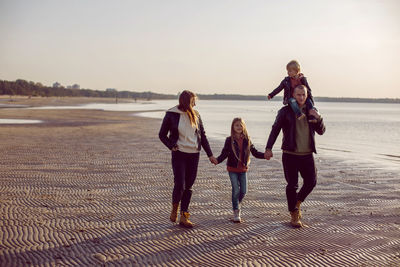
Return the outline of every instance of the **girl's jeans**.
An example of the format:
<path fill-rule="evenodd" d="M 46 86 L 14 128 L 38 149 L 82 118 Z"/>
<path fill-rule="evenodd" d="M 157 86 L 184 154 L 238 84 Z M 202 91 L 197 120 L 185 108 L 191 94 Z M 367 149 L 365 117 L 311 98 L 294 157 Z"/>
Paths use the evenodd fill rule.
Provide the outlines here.
<path fill-rule="evenodd" d="M 296 116 L 296 117 L 300 117 L 302 113 L 297 102 L 295 98 L 289 98 L 289 99 L 288 103 L 294 112 L 295 112 Z M 314 108 L 311 100 L 309 99 L 311 98 L 307 98 L 306 100 L 306 104 L 307 110 L 310 110 Z"/>
<path fill-rule="evenodd" d="M 243 199 L 245 195 L 247 192 L 247 173 L 245 172 L 240 173 L 234 172 L 229 172 L 228 171 L 231 182 L 232 188 L 232 202 L 233 210 L 238 210 L 239 208 L 239 204 Z"/>

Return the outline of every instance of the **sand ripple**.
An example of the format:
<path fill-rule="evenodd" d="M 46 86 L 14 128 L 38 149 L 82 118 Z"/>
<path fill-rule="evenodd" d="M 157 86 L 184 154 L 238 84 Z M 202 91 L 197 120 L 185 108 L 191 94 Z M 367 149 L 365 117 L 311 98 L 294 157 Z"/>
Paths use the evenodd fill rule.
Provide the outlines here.
<path fill-rule="evenodd" d="M 116 266 L 324 266 L 400 266 L 400 202 L 398 196 L 400 185 L 397 174 L 373 169 L 366 170 L 325 159 L 318 159 L 319 181 L 317 187 L 303 207 L 305 228 L 293 229 L 289 226 L 285 195 L 285 186 L 279 161 L 267 162 L 253 159 L 249 176 L 249 192 L 243 205 L 243 224 L 231 223 L 230 182 L 224 166 L 211 166 L 203 153 L 200 163 L 198 179 L 195 185 L 191 208 L 195 229 L 184 229 L 168 221 L 172 183 L 172 173 L 170 167 L 170 155 L 157 139 L 158 121 L 128 116 L 123 113 L 92 111 L 68 111 L 68 122 L 62 123 L 64 114 L 61 109 L 51 114 L 58 117 L 57 123 L 50 122 L 22 127 L 4 126 L 0 134 L 1 153 L 0 192 L 0 266 Z M 32 118 L 44 119 L 48 111 L 32 110 Z M 214 143 L 215 151 L 219 151 L 223 143 Z"/>

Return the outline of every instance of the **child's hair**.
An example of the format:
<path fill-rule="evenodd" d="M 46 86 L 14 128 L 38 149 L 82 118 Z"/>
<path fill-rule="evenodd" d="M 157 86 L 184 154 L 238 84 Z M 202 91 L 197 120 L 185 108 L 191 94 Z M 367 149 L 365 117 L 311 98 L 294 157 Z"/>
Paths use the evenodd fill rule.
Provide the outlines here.
<path fill-rule="evenodd" d="M 180 95 L 179 98 L 179 102 L 178 109 L 179 109 L 185 112 L 188 116 L 190 120 L 191 125 L 196 127 L 197 129 L 198 125 L 198 118 L 195 111 L 193 109 L 191 105 L 192 99 L 196 99 L 197 98 L 196 94 L 188 90 L 184 90 Z"/>
<path fill-rule="evenodd" d="M 233 119 L 231 126 L 231 142 L 232 150 L 236 158 L 241 162 L 240 155 L 237 155 L 234 146 L 234 139 L 235 133 L 234 128 L 234 124 L 239 121 L 242 127 L 242 134 L 244 138 L 248 141 L 247 152 L 248 152 L 247 155 L 249 155 L 251 143 L 246 126 L 246 125 L 243 119 L 239 117 L 237 117 Z M 249 158 L 244 160 L 248 161 L 247 162 L 247 163 L 249 162 Z"/>
<path fill-rule="evenodd" d="M 300 63 L 299 65 L 298 61 L 294 60 L 292 60 L 286 65 L 286 69 L 289 70 L 289 68 L 293 68 L 294 69 L 298 71 L 296 72 L 300 72 Z"/>

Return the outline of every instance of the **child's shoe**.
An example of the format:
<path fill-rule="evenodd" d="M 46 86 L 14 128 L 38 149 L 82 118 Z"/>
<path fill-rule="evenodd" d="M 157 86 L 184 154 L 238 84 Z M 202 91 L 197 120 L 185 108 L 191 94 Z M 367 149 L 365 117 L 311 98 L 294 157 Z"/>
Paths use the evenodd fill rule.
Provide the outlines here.
<path fill-rule="evenodd" d="M 297 119 L 300 120 L 304 119 L 306 116 L 304 113 L 300 113 L 302 114 L 298 116 Z"/>
<path fill-rule="evenodd" d="M 308 122 L 311 123 L 316 123 L 319 121 L 312 115 L 308 115 Z"/>
<path fill-rule="evenodd" d="M 310 123 L 316 123 L 319 121 L 313 116 L 309 116 L 308 121 Z"/>
<path fill-rule="evenodd" d="M 234 216 L 233 221 L 237 223 L 240 223 L 241 221 L 241 214 L 240 209 L 236 209 L 238 210 L 233 210 L 234 214 Z"/>
<path fill-rule="evenodd" d="M 190 214 L 187 212 L 181 212 L 180 221 L 179 225 L 180 225 L 187 228 L 191 228 L 193 227 L 193 223 L 189 220 Z"/>

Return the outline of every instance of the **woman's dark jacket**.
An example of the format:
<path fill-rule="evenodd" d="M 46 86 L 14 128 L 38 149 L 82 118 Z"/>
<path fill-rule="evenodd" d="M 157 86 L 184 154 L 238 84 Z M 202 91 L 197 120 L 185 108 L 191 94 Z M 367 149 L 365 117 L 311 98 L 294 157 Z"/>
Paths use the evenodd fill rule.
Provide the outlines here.
<path fill-rule="evenodd" d="M 282 132 L 283 130 L 282 150 L 293 151 L 293 153 L 296 149 L 296 117 L 294 112 L 290 106 L 284 106 L 279 110 L 276 118 L 271 130 L 267 143 L 266 148 L 271 150 L 282 128 Z M 310 134 L 312 151 L 316 154 L 315 139 L 315 131 L 320 135 L 324 133 L 326 129 L 322 118 L 316 123 L 309 123 Z"/>
<path fill-rule="evenodd" d="M 291 77 L 287 76 L 281 82 L 279 86 L 270 93 L 269 94 L 269 95 L 272 99 L 273 97 L 284 89 L 283 103 L 284 105 L 288 104 L 288 99 L 292 97 L 291 93 L 292 93 L 290 78 Z M 310 87 L 307 81 L 306 77 L 303 76 L 300 80 L 302 85 L 306 86 L 307 90 L 307 96 L 312 102 L 314 105 L 314 102 Z"/>
<path fill-rule="evenodd" d="M 159 133 L 159 137 L 162 142 L 166 146 L 171 150 L 177 143 L 179 136 L 178 126 L 179 126 L 180 115 L 179 113 L 167 111 L 162 123 Z M 198 112 L 196 112 L 198 119 L 198 128 L 195 132 L 197 136 L 198 146 L 198 150 L 201 151 L 201 145 L 204 149 L 208 157 L 213 155 L 208 141 L 206 136 L 201 118 Z"/>
<path fill-rule="evenodd" d="M 238 165 L 238 160 L 232 150 L 231 138 L 230 136 L 226 138 L 225 143 L 220 155 L 217 157 L 218 163 L 219 163 L 223 162 L 228 156 L 227 166 L 234 167 L 236 168 Z M 243 165 L 247 166 L 247 162 L 250 155 L 249 154 L 247 148 L 249 143 L 247 139 L 244 139 L 243 142 L 241 158 L 244 159 Z M 264 157 L 264 153 L 258 152 L 252 143 L 250 146 L 250 151 L 253 156 L 257 158 L 263 159 Z M 236 153 L 236 155 L 239 155 L 239 146 L 236 140 L 234 140 L 234 146 Z"/>

